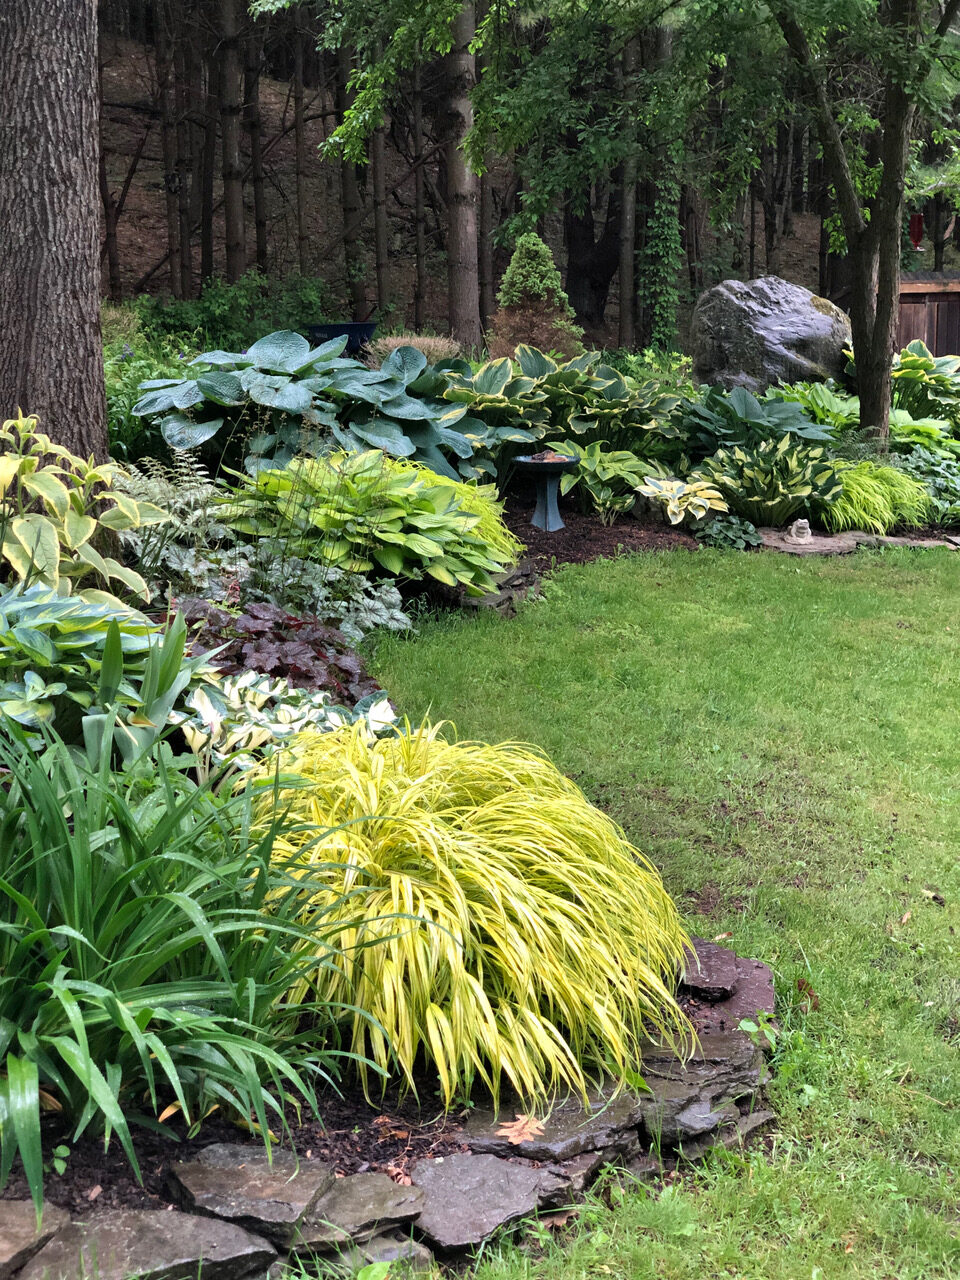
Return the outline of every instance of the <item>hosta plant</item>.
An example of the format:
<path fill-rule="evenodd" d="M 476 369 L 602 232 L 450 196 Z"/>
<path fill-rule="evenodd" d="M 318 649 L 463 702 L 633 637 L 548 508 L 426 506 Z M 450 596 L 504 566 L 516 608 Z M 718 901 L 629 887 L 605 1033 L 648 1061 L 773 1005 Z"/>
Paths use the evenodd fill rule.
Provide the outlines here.
<path fill-rule="evenodd" d="M 831 439 L 829 430 L 809 417 L 803 405 L 791 400 L 759 400 L 744 388 L 738 386 L 727 392 L 719 387 L 710 387 L 702 400 L 685 401 L 678 413 L 686 438 L 687 448 L 698 457 L 711 455 L 720 447 L 752 448 L 770 440 L 776 441 L 783 436 L 794 437 L 793 444 L 799 440 L 825 442 Z"/>
<path fill-rule="evenodd" d="M 655 869 L 626 839 L 622 831 L 539 752 L 515 743 L 497 745 L 447 740 L 440 725 L 425 725 L 374 741 L 361 725 L 330 734 L 306 733 L 291 743 L 279 784 L 291 821 L 278 840 L 277 850 L 307 856 L 324 887 L 304 892 L 311 909 L 344 911 L 343 955 L 335 960 L 319 952 L 315 997 L 363 1009 L 370 1018 L 353 1017 L 348 1039 L 353 1049 L 412 1086 L 421 1056 L 436 1071 L 447 1106 L 481 1080 L 496 1098 L 503 1079 L 528 1099 L 543 1099 L 559 1088 L 584 1092 L 589 1079 L 609 1071 L 622 1080 L 639 1068 L 643 1042 L 652 1032 L 682 1043 L 689 1029 L 671 991 L 685 939 L 679 916 Z"/>
<path fill-rule="evenodd" d="M 701 521 L 711 512 L 726 513 L 729 509 L 722 493 L 710 482 L 693 475 L 687 480 L 649 474 L 637 490 L 645 497 L 662 505 L 671 524 L 676 525 L 688 519 L 694 522 Z"/>
<path fill-rule="evenodd" d="M 169 520 L 168 512 L 113 488 L 118 469 L 111 463 L 98 465 L 75 456 L 37 430 L 37 418 L 18 416 L 0 426 L 0 573 L 24 583 L 42 583 L 67 595 L 76 586 L 108 587 L 117 582 L 145 599 L 149 596 L 143 577 L 102 550 L 103 537 Z"/>
<path fill-rule="evenodd" d="M 926 520 L 932 504 L 929 495 L 920 481 L 893 467 L 864 461 L 855 464 L 838 461 L 835 465 L 843 490 L 836 499 L 818 511 L 818 518 L 830 531 L 837 532 L 848 529 L 861 529 L 883 534 L 898 526 L 918 526 Z"/>
<path fill-rule="evenodd" d="M 899 467 L 908 475 L 921 482 L 930 498 L 928 517 L 932 523 L 954 526 L 960 524 L 960 461 L 936 455 L 923 448 L 917 448 L 898 460 Z"/>
<path fill-rule="evenodd" d="M 261 470 L 256 477 L 240 481 L 236 495 L 224 508 L 225 518 L 247 537 L 283 538 L 293 553 L 338 568 L 364 573 L 376 569 L 395 577 L 422 578 L 425 574 L 448 586 L 463 585 L 471 595 L 480 595 L 493 588 L 493 577 L 514 558 L 486 540 L 479 531 L 480 516 L 460 506 L 456 486 L 373 450 L 360 454 L 336 455 L 320 459 L 296 459 L 284 470 Z"/>
<path fill-rule="evenodd" d="M 586 446 L 569 440 L 550 443 L 547 447 L 564 456 L 579 459 L 576 470 L 565 472 L 560 479 L 560 493 L 567 494 L 582 485 L 603 525 L 612 525 L 620 515 L 632 510 L 648 469 L 647 463 L 628 450 L 611 450 L 603 447 L 604 443 L 599 441 Z"/>
<path fill-rule="evenodd" d="M 373 446 L 399 457 L 415 457 L 438 471 L 454 475 L 443 450 L 467 459 L 474 449 L 462 434 L 451 429 L 464 413 L 464 409 L 410 391 L 426 367 L 426 357 L 411 346 L 393 350 L 378 371 L 341 355 L 347 339 L 340 337 L 313 349 L 302 335 L 280 330 L 259 340 L 243 353 L 213 351 L 200 354 L 190 363 L 197 368 L 193 378 L 151 380 L 142 385 L 145 393 L 133 408 L 134 414 L 158 419 L 166 442 L 175 449 L 197 448 L 226 427 L 225 434 L 242 436 L 246 443 L 245 468 L 253 474 L 261 467 L 284 467 L 297 455 L 323 452 L 334 439 L 347 448 L 363 450 Z"/>
<path fill-rule="evenodd" d="M 822 510 L 839 497 L 842 487 L 835 466 L 821 447 L 800 444 L 786 433 L 778 439 L 764 441 L 752 449 L 723 449 L 701 463 L 691 479 L 704 480 L 719 489 L 733 511 L 758 526 L 780 527 L 796 516 L 815 507 Z"/>
<path fill-rule="evenodd" d="M 695 536 L 702 545 L 722 549 L 745 550 L 763 545 L 763 540 L 752 523 L 730 513 L 720 514 L 705 522 L 695 530 Z"/>

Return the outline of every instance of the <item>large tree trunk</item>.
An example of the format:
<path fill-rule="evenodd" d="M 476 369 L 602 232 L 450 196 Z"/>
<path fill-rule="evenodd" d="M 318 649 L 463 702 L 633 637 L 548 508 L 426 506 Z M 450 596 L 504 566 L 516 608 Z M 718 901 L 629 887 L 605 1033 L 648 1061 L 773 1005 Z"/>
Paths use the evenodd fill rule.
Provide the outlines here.
<path fill-rule="evenodd" d="M 307 231 L 305 178 L 306 168 L 306 151 L 304 109 L 304 35 L 300 19 L 300 12 L 298 7 L 294 12 L 294 69 L 292 89 L 293 95 L 295 148 L 295 191 L 298 261 L 299 272 L 303 276 L 308 275 L 309 257 L 309 243 Z"/>
<path fill-rule="evenodd" d="M 638 163 L 636 116 L 638 43 L 635 38 L 627 41 L 622 57 L 624 96 L 626 107 L 626 149 L 622 166 L 620 210 L 618 280 L 619 304 L 619 324 L 618 341 L 621 348 L 633 348 L 636 337 L 636 226 Z"/>
<path fill-rule="evenodd" d="M 465 349 L 480 348 L 481 342 L 478 249 L 479 180 L 470 167 L 463 149 L 463 143 L 473 124 L 473 109 L 470 95 L 476 76 L 475 57 L 470 47 L 476 33 L 474 3 L 465 3 L 451 28 L 452 49 L 445 59 L 446 78 L 443 123 L 447 218 L 448 318 L 452 335 Z"/>
<path fill-rule="evenodd" d="M 192 132 L 190 119 L 191 97 L 191 80 L 190 51 L 194 44 L 193 14 L 188 15 L 184 0 L 174 0 L 173 13 L 175 18 L 174 39 L 174 60 L 176 131 L 176 157 L 181 293 L 186 299 L 193 295 L 192 219 L 191 214 Z"/>
<path fill-rule="evenodd" d="M 425 193 L 423 114 L 422 75 L 421 67 L 418 62 L 413 71 L 412 106 L 413 152 L 415 193 L 415 268 L 414 305 L 414 329 L 420 332 L 425 322 L 425 304 L 427 281 L 426 248 L 426 197 Z"/>
<path fill-rule="evenodd" d="M 213 276 L 215 260 L 214 247 L 214 187 L 216 160 L 219 108 L 219 88 L 220 68 L 215 43 L 212 38 L 208 41 L 205 55 L 206 73 L 206 84 L 203 141 L 201 152 L 201 179 L 199 187 L 201 264 L 200 269 L 201 281 L 205 282 Z"/>
<path fill-rule="evenodd" d="M 389 274 L 389 229 L 386 199 L 386 152 L 385 129 L 381 127 L 375 130 L 371 139 L 371 161 L 373 196 L 375 259 L 377 306 L 381 321 L 385 320 L 390 303 Z"/>
<path fill-rule="evenodd" d="M 170 289 L 175 298 L 183 297 L 181 267 L 181 255 L 178 186 L 180 178 L 177 165 L 177 138 L 174 105 L 172 28 L 173 20 L 169 0 L 156 4 L 154 15 L 157 88 L 160 115 L 162 156 Z"/>
<path fill-rule="evenodd" d="M 564 228 L 568 259 L 565 281 L 565 288 L 579 324 L 593 331 L 603 326 L 610 287 L 621 263 L 620 174 L 616 174 L 610 189 L 602 232 L 598 239 L 595 234 L 595 220 L 589 196 L 582 212 L 577 211 L 569 201 L 564 211 Z"/>
<path fill-rule="evenodd" d="M 352 321 L 364 321 L 367 317 L 367 309 L 365 285 L 365 270 L 360 232 L 363 211 L 356 166 L 352 160 L 342 156 L 340 166 L 344 261 Z M 341 123 L 351 103 L 349 83 L 351 71 L 351 53 L 342 45 L 338 52 L 337 103 L 337 120 Z"/>
<path fill-rule="evenodd" d="M 22 411 L 39 414 L 44 429 L 52 438 L 81 456 L 105 458 L 108 450 L 99 313 L 98 69 L 96 4 L 91 0 L 4 0 L 0 7 L 0 233 L 4 242 L 0 258 L 0 418 Z"/>
<path fill-rule="evenodd" d="M 244 76 L 244 114 L 250 149 L 250 170 L 253 193 L 256 246 L 256 263 L 259 270 L 266 273 L 268 262 L 267 220 L 262 139 L 262 124 L 259 98 L 261 58 L 263 43 L 263 34 L 254 23 L 247 36 Z"/>
<path fill-rule="evenodd" d="M 231 282 L 238 280 L 246 268 L 246 248 L 243 194 L 243 171 L 240 152 L 240 133 L 242 106 L 240 41 L 240 0 L 220 0 L 221 47 L 220 68 L 220 94 L 223 196 L 225 225 L 226 277 Z"/>

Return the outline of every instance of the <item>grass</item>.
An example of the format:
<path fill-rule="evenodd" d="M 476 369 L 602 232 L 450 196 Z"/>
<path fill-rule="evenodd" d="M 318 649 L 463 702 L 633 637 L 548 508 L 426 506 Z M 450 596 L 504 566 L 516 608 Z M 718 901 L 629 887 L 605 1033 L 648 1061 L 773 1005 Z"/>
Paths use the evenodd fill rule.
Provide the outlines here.
<path fill-rule="evenodd" d="M 903 550 L 823 560 L 710 552 L 631 557 L 561 570 L 511 622 L 489 613 L 426 620 L 415 639 L 385 637 L 376 652 L 375 670 L 404 714 L 451 718 L 465 737 L 529 740 L 543 747 L 660 867 L 691 928 L 773 965 L 782 1023 L 772 1096 L 779 1125 L 766 1147 L 720 1158 L 667 1189 L 614 1191 L 612 1210 L 595 1198 L 558 1243 L 543 1232 L 532 1252 L 501 1244 L 479 1260 L 477 1280 L 578 1280 L 610 1275 L 630 1280 L 733 1277 L 743 1280 L 929 1280 L 960 1275 L 960 792 L 956 782 L 960 731 L 960 555 Z M 800 978 L 816 991 L 818 1006 L 805 1010 Z"/>

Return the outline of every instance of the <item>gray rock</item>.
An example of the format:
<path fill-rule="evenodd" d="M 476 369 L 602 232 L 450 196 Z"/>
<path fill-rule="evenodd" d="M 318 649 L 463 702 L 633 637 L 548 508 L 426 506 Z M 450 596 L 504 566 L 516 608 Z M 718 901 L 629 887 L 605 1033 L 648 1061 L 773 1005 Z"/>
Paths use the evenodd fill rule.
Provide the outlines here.
<path fill-rule="evenodd" d="M 742 1099 L 752 1100 L 766 1078 L 763 1052 L 741 1031 L 702 1033 L 697 1050 L 684 1065 L 668 1050 L 652 1044 L 644 1052 L 642 1070 L 651 1093 L 642 1096 L 644 1130 L 651 1143 L 661 1149 L 675 1147 L 687 1140 L 715 1130 L 740 1113 L 733 1104 Z"/>
<path fill-rule="evenodd" d="M 746 282 L 728 279 L 701 294 L 690 322 L 695 377 L 701 382 L 758 391 L 779 381 L 822 380 L 842 375 L 847 360 L 843 351 L 853 343 L 849 318 L 834 304 L 776 276 L 766 276 Z"/>
<path fill-rule="evenodd" d="M 267 1236 L 278 1244 L 289 1245 L 296 1237 L 299 1224 L 312 1206 L 335 1182 L 335 1174 L 331 1167 L 319 1161 L 297 1159 L 292 1153 L 274 1149 L 270 1164 L 265 1149 L 254 1145 L 216 1143 L 202 1150 L 196 1158 L 173 1165 L 171 1179 L 185 1208 L 236 1222 L 247 1229 Z"/>
<path fill-rule="evenodd" d="M 496 1230 L 529 1215 L 563 1188 L 563 1182 L 544 1170 L 513 1163 L 495 1156 L 460 1153 L 440 1159 L 419 1161 L 412 1171 L 412 1182 L 426 1193 L 426 1204 L 416 1224 L 417 1230 L 441 1249 L 459 1249 L 479 1244 Z"/>
<path fill-rule="evenodd" d="M 544 1130 L 540 1136 L 514 1145 L 505 1137 L 500 1137 L 497 1131 L 505 1121 L 513 1118 L 505 1106 L 498 1116 L 489 1108 L 479 1108 L 471 1114 L 464 1128 L 464 1140 L 474 1153 L 521 1157 L 559 1162 L 584 1152 L 610 1149 L 628 1145 L 642 1119 L 643 1107 L 636 1094 L 626 1090 L 616 1094 L 591 1091 L 587 1109 L 578 1097 L 571 1095 L 556 1105 L 544 1119 Z"/>
<path fill-rule="evenodd" d="M 714 943 L 696 937 L 691 939 L 691 948 L 684 952 L 683 986 L 697 998 L 711 1002 L 728 999 L 736 990 L 738 979 L 737 957 L 735 953 Z"/>
<path fill-rule="evenodd" d="M 424 1209 L 425 1195 L 421 1188 L 400 1186 L 382 1173 L 363 1173 L 339 1179 L 312 1207 L 300 1225 L 294 1249 L 321 1249 L 372 1236 L 378 1229 L 413 1221 Z"/>
<path fill-rule="evenodd" d="M 60 1208 L 45 1204 L 43 1208 L 41 1227 L 37 1229 L 36 1212 L 31 1200 L 0 1201 L 0 1280 L 6 1280 L 27 1263 L 58 1231 L 69 1223 L 69 1214 Z"/>
<path fill-rule="evenodd" d="M 762 527 L 756 530 L 762 540 L 763 548 L 798 556 L 841 555 L 854 552 L 870 536 L 854 531 L 846 531 L 836 534 L 812 534 L 808 541 L 798 542 L 789 540 L 785 530 Z"/>
<path fill-rule="evenodd" d="M 702 1033 L 735 1031 L 742 1019 L 755 1020 L 761 1014 L 773 1016 L 775 1009 L 775 995 L 773 975 L 769 967 L 760 961 L 737 957 L 737 978 L 735 992 L 726 1000 L 704 1006 L 698 1012 L 698 1021 Z"/>
<path fill-rule="evenodd" d="M 174 1210 L 103 1211 L 85 1223 L 75 1222 L 65 1227 L 26 1265 L 18 1280 L 86 1280 L 93 1275 L 99 1280 L 196 1280 L 199 1273 L 206 1280 L 231 1280 L 266 1270 L 277 1256 L 269 1243 L 232 1223 L 180 1213 Z"/>
<path fill-rule="evenodd" d="M 334 1266 L 341 1268 L 345 1274 L 353 1275 L 367 1265 L 385 1262 L 391 1266 L 391 1277 L 395 1276 L 394 1265 L 402 1267 L 402 1273 L 430 1271 L 434 1268 L 434 1256 L 426 1246 L 411 1238 L 395 1233 L 385 1233 L 355 1244 L 344 1250 L 332 1261 Z"/>
<path fill-rule="evenodd" d="M 776 1117 L 774 1112 L 767 1110 L 758 1110 L 739 1117 L 734 1123 L 725 1126 L 709 1136 L 682 1144 L 679 1155 L 681 1160 L 688 1163 L 701 1159 L 711 1150 L 718 1148 L 734 1149 L 745 1146 L 749 1140 L 767 1130 L 775 1123 Z"/>

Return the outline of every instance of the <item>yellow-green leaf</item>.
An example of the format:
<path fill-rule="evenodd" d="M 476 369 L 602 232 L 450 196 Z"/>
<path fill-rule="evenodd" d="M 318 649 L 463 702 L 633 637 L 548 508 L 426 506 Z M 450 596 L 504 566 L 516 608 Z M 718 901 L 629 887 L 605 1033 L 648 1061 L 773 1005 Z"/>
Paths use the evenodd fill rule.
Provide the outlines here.
<path fill-rule="evenodd" d="M 97 528 L 97 521 L 91 516 L 78 513 L 71 505 L 67 510 L 60 538 L 68 549 L 75 550 L 89 540 Z"/>
<path fill-rule="evenodd" d="M 32 495 L 41 499 L 47 507 L 53 511 L 60 520 L 64 519 L 69 508 L 69 493 L 67 487 L 51 473 L 50 469 L 42 469 L 23 479 L 23 488 Z"/>
<path fill-rule="evenodd" d="M 56 527 L 50 519 L 40 514 L 30 514 L 11 520 L 9 527 L 10 532 L 28 555 L 32 573 L 38 575 L 50 585 L 56 587 L 59 581 L 60 546 Z"/>

